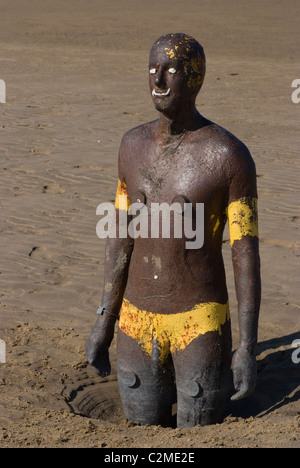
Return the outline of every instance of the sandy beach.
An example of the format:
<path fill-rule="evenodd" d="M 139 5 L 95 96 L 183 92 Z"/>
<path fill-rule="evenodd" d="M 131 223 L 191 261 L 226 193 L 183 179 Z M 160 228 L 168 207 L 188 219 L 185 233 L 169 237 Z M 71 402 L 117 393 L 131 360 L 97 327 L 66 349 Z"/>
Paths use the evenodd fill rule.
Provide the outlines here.
<path fill-rule="evenodd" d="M 293 362 L 293 341 L 300 338 L 300 299 L 299 276 L 300 239 L 299 188 L 299 119 L 300 105 L 292 102 L 292 81 L 299 78 L 299 27 L 300 5 L 298 0 L 227 0 L 153 1 L 57 0 L 0 0 L 1 17 L 0 40 L 0 78 L 6 82 L 6 104 L 0 104 L 0 219 L 1 245 L 0 268 L 0 339 L 6 343 L 5 362 L 0 363 L 0 447 L 100 448 L 133 447 L 173 448 L 232 447 L 300 448 L 300 364 Z M 259 223 L 262 272 L 262 299 L 259 329 L 257 390 L 250 398 L 229 405 L 224 424 L 186 429 L 139 426 L 126 421 L 121 410 L 116 375 L 116 338 L 111 348 L 112 374 L 107 380 L 99 378 L 87 364 L 84 343 L 95 321 L 102 293 L 105 242 L 96 236 L 96 209 L 99 203 L 114 200 L 117 183 L 117 158 L 121 138 L 128 129 L 157 118 L 148 89 L 148 55 L 152 43 L 161 35 L 170 32 L 182 32 L 192 35 L 203 45 L 207 59 L 207 75 L 196 105 L 203 115 L 231 131 L 247 145 L 256 163 L 259 199 Z M 234 347 L 239 339 L 235 292 L 227 227 L 224 236 L 224 253 L 230 302 Z"/>

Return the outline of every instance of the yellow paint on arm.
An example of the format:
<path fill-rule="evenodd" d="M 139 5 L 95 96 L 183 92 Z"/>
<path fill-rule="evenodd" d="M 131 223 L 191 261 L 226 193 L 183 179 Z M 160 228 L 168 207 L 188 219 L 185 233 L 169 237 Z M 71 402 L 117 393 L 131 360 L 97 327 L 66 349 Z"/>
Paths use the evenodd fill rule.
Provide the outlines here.
<path fill-rule="evenodd" d="M 213 236 L 215 235 L 217 230 L 218 230 L 218 228 L 220 225 L 220 221 L 218 218 L 214 226 L 213 231 Z"/>
<path fill-rule="evenodd" d="M 221 224 L 220 218 L 215 215 L 216 214 L 211 214 L 210 217 L 210 225 L 212 230 L 212 234 L 213 238 L 215 236 L 217 231 Z"/>
<path fill-rule="evenodd" d="M 130 201 L 128 196 L 127 187 L 125 183 L 118 180 L 118 184 L 115 201 L 115 208 L 118 209 L 128 211 L 130 206 Z"/>
<path fill-rule="evenodd" d="M 238 240 L 247 235 L 254 237 L 258 237 L 258 227 L 257 204 L 257 198 L 244 198 L 230 203 L 227 209 L 227 214 L 229 225 L 230 241 L 231 247 L 235 241 Z"/>

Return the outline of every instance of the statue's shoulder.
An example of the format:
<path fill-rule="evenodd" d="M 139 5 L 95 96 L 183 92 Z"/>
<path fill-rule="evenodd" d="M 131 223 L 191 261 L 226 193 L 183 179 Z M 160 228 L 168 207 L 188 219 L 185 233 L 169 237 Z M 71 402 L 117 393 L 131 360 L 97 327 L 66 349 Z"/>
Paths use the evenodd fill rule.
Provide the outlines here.
<path fill-rule="evenodd" d="M 241 149 L 246 148 L 245 144 L 236 136 L 228 130 L 213 122 L 208 121 L 206 126 L 199 130 L 203 130 L 203 136 L 206 141 L 210 144 L 214 145 L 220 150 L 229 151 L 233 151 Z"/>
<path fill-rule="evenodd" d="M 142 144 L 144 143 L 146 139 L 151 138 L 152 133 L 157 121 L 153 121 L 135 127 L 127 131 L 124 135 L 121 142 L 121 147 L 129 148 L 133 145 Z"/>
<path fill-rule="evenodd" d="M 242 141 L 235 135 L 226 129 L 217 124 L 211 121 L 205 128 L 205 135 L 204 137 L 207 142 L 208 147 L 213 150 L 215 154 L 226 159 L 227 161 L 236 165 L 248 165 L 253 163 L 253 159 L 248 148 L 244 142 Z"/>
<path fill-rule="evenodd" d="M 149 122 L 131 129 L 126 132 L 123 137 L 120 145 L 119 156 L 119 169 L 120 173 L 123 173 L 125 178 L 127 172 L 130 167 L 136 163 L 133 162 L 140 158 L 140 155 L 143 154 L 147 141 L 151 140 L 152 136 L 154 122 Z"/>

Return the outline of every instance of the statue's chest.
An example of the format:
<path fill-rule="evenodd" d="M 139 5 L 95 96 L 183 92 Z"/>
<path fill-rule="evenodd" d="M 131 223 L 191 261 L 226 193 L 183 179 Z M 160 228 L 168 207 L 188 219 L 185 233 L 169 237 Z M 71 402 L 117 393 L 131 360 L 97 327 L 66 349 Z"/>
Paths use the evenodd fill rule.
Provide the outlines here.
<path fill-rule="evenodd" d="M 154 148 L 145 149 L 144 154 L 135 160 L 135 161 L 126 177 L 129 195 L 131 203 L 144 198 L 145 203 L 160 202 L 172 203 L 176 197 L 183 197 L 187 201 L 193 203 L 204 203 L 213 197 L 217 193 L 223 190 L 226 183 L 224 176 L 222 178 L 222 163 L 216 155 L 207 150 L 201 145 L 187 145 L 174 148 L 171 147 L 161 154 Z"/>

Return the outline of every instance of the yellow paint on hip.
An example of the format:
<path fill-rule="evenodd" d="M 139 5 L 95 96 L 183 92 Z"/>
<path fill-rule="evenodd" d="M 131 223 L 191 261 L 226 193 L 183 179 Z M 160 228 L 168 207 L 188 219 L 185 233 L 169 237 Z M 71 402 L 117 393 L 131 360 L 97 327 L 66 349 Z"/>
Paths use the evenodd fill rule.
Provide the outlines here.
<path fill-rule="evenodd" d="M 115 201 L 115 208 L 118 209 L 128 211 L 130 206 L 130 201 L 128 195 L 127 189 L 127 185 L 123 182 L 119 180 L 118 179 L 118 184 Z"/>
<path fill-rule="evenodd" d="M 151 356 L 153 349 L 153 342 L 156 342 L 160 351 L 160 362 L 164 361 L 169 352 L 174 353 L 178 351 L 182 351 L 197 337 L 206 333 L 215 331 L 221 334 L 221 326 L 225 324 L 230 318 L 229 308 L 228 304 L 210 303 L 197 304 L 190 310 L 175 314 L 157 314 L 139 309 L 124 298 L 121 310 L 119 325 L 120 329 L 127 335 L 136 340 L 146 353 Z"/>
<path fill-rule="evenodd" d="M 238 240 L 247 235 L 254 237 L 258 237 L 258 226 L 257 203 L 257 198 L 243 198 L 239 200 L 230 203 L 227 209 L 227 214 L 229 225 L 230 241 L 231 247 L 235 241 Z"/>

